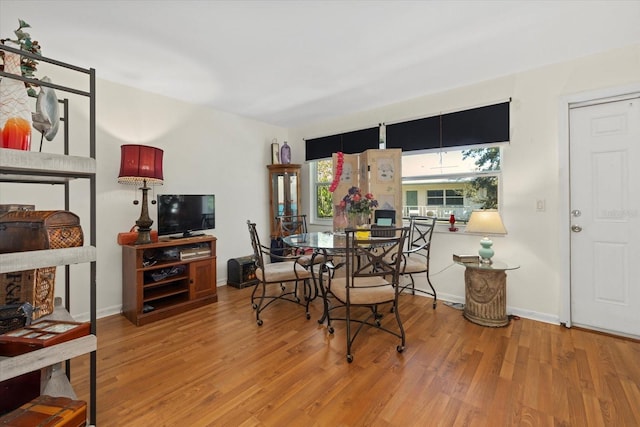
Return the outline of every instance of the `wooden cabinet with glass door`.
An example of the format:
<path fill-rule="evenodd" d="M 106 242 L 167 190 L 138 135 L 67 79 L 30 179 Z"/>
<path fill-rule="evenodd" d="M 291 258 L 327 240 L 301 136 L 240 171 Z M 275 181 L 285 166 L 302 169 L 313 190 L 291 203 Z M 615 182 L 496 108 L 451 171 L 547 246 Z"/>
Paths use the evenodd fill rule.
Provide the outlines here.
<path fill-rule="evenodd" d="M 301 166 L 296 164 L 273 164 L 267 166 L 269 173 L 269 182 L 270 188 L 269 192 L 270 208 L 270 232 L 272 238 L 276 238 L 278 234 L 276 221 L 276 217 L 283 215 L 299 215 L 300 195 L 300 170 Z"/>

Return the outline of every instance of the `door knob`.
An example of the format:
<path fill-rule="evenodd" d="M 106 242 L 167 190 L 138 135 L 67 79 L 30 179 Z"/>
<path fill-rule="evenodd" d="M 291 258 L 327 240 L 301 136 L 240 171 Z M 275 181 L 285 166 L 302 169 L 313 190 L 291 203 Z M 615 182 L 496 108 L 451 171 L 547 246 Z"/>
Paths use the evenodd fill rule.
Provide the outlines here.
<path fill-rule="evenodd" d="M 582 231 L 582 227 L 577 225 L 572 225 L 571 228 L 572 231 L 575 232 L 580 232 Z"/>

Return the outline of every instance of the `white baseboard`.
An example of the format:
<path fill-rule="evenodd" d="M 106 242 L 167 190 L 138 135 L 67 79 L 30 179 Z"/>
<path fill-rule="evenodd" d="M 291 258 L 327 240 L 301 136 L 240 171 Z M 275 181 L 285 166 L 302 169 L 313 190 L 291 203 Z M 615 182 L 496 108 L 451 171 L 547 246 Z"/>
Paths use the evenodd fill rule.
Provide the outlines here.
<path fill-rule="evenodd" d="M 560 325 L 559 316 L 551 314 L 532 311 L 515 307 L 507 306 L 507 313 L 516 316 L 546 323 Z M 463 296 L 443 293 L 437 293 L 438 301 L 444 301 L 454 303 L 464 304 L 465 300 Z M 101 318 L 116 314 L 120 314 L 122 310 L 122 305 L 117 306 L 112 306 L 98 310 L 96 314 L 97 318 Z M 75 315 L 74 318 L 81 322 L 90 320 L 88 312 Z M 430 298 L 432 297 L 420 293 L 416 293 L 416 296 L 426 297 Z M 218 284 L 218 286 L 226 286 L 226 282 Z"/>
<path fill-rule="evenodd" d="M 97 309 L 96 316 L 97 318 L 101 318 L 109 316 L 115 314 L 120 314 L 122 311 L 122 305 L 113 306 L 98 310 Z M 76 314 L 73 316 L 76 321 L 81 322 L 85 322 L 90 321 L 90 314 L 87 312 L 84 313 Z"/>
<path fill-rule="evenodd" d="M 546 323 L 560 325 L 559 316 L 547 313 L 542 313 L 533 311 L 510 306 L 507 306 L 507 313 L 510 315 L 514 315 L 519 317 Z M 464 304 L 465 302 L 464 296 L 442 293 L 437 294 L 438 301 L 444 301 L 454 303 Z M 416 293 L 417 296 L 430 297 L 421 293 Z"/>

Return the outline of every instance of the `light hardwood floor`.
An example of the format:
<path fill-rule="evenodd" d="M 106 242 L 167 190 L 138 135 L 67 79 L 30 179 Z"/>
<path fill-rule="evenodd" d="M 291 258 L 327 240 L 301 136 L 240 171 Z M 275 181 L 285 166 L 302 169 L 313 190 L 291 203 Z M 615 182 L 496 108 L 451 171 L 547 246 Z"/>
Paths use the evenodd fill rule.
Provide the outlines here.
<path fill-rule="evenodd" d="M 314 301 L 311 321 L 305 319 L 304 308 L 280 301 L 263 312 L 264 326 L 257 326 L 249 301 L 251 289 L 220 288 L 218 303 L 138 328 L 119 315 L 98 320 L 98 426 L 441 426 L 640 426 L 640 343 L 585 331 L 521 319 L 503 328 L 485 328 L 466 321 L 459 311 L 440 303 L 433 311 L 430 298 L 403 294 L 400 307 L 407 333 L 407 346 L 403 354 L 396 353 L 397 338 L 373 329 L 360 334 L 354 346 L 354 363 L 346 363 L 344 324 L 338 321 L 334 337 L 315 321 L 320 315 L 321 301 Z M 73 360 L 72 381 L 80 399 L 87 398 L 86 356 Z"/>

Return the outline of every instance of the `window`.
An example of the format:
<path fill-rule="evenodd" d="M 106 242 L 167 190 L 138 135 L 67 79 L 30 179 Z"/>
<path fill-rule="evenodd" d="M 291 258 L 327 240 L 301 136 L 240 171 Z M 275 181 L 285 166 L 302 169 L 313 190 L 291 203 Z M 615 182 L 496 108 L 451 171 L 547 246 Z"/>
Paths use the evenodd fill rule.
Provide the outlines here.
<path fill-rule="evenodd" d="M 403 148 L 403 194 L 407 195 L 416 190 L 419 197 L 416 205 L 415 199 L 403 199 L 403 215 L 423 215 L 431 213 L 446 221 L 452 213 L 458 220 L 465 221 L 474 208 L 497 208 L 500 179 L 500 145 L 509 141 L 510 129 L 510 101 L 470 109 L 385 125 L 386 148 Z"/>
<path fill-rule="evenodd" d="M 472 210 L 483 208 L 498 208 L 501 157 L 499 145 L 491 147 L 421 153 L 422 154 L 403 154 L 403 193 L 406 197 L 403 201 L 403 216 L 420 215 L 436 215 L 441 221 L 447 221 L 452 213 L 459 222 L 466 222 Z"/>
<path fill-rule="evenodd" d="M 464 189 L 446 189 L 445 192 L 445 205 L 450 206 L 463 206 L 464 202 Z"/>
<path fill-rule="evenodd" d="M 314 214 L 312 220 L 332 219 L 333 214 L 332 195 L 329 190 L 329 188 L 333 179 L 333 168 L 331 159 L 323 159 L 311 163 L 311 176 L 315 177 L 313 182 L 315 206 Z"/>
<path fill-rule="evenodd" d="M 415 214 L 414 215 L 418 214 L 418 190 L 409 190 L 404 192 L 405 194 L 405 200 L 404 204 L 406 208 L 409 215 Z"/>
<path fill-rule="evenodd" d="M 467 220 L 472 210 L 482 208 L 499 208 L 501 145 L 509 141 L 510 129 L 510 100 L 504 102 L 407 121 L 381 125 L 379 129 L 375 127 L 312 139 L 306 141 L 306 160 L 310 163 L 311 200 L 312 221 L 328 221 L 332 216 L 331 194 L 328 190 L 332 179 L 332 159 L 321 159 L 337 151 L 349 153 L 361 152 L 369 148 L 401 148 L 403 152 L 402 162 L 403 182 L 403 216 L 435 214 L 443 220 L 448 220 L 452 213 L 462 223 Z"/>
<path fill-rule="evenodd" d="M 466 222 L 474 209 L 487 208 L 498 208 L 499 204 L 500 167 L 501 159 L 499 146 L 414 154 L 403 154 L 403 216 L 408 217 L 412 215 L 436 215 L 441 221 L 448 221 L 452 213 L 458 222 Z M 332 159 L 325 159 L 310 162 L 310 176 L 315 177 L 312 183 L 311 194 L 315 195 L 313 209 L 314 215 L 311 221 L 320 222 L 331 220 L 333 213 L 332 198 L 329 188 L 333 178 Z"/>
<path fill-rule="evenodd" d="M 439 189 L 427 190 L 427 204 L 431 206 L 462 206 L 464 203 L 464 189 L 461 188 L 457 189 Z"/>
<path fill-rule="evenodd" d="M 434 206 L 443 206 L 444 204 L 444 190 L 427 190 L 427 205 Z"/>

